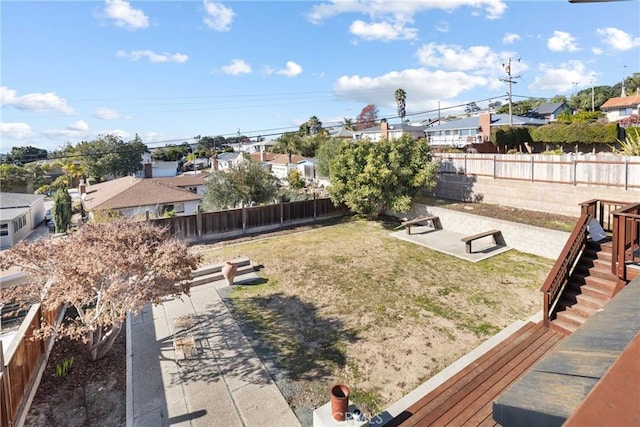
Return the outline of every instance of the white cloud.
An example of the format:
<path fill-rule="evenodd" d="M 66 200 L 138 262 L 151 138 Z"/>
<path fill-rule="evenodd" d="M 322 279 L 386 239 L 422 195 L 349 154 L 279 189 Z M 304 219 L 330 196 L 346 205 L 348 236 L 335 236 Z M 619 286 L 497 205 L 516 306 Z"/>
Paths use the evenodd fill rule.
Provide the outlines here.
<path fill-rule="evenodd" d="M 148 17 L 140 10 L 132 8 L 129 2 L 121 0 L 106 0 L 106 6 L 104 12 L 108 18 L 115 20 L 115 25 L 119 27 L 125 27 L 134 30 L 149 27 L 149 22 Z"/>
<path fill-rule="evenodd" d="M 561 31 L 554 31 L 554 35 L 547 40 L 547 47 L 552 51 L 564 51 L 573 52 L 579 50 L 575 42 L 575 38 L 569 33 Z"/>
<path fill-rule="evenodd" d="M 444 33 L 448 33 L 450 30 L 450 26 L 448 22 L 443 21 L 439 23 L 438 23 L 436 27 L 436 31 Z"/>
<path fill-rule="evenodd" d="M 235 75 L 244 74 L 248 74 L 252 72 L 252 68 L 244 60 L 240 59 L 233 59 L 230 64 L 222 67 L 222 71 L 226 74 Z"/>
<path fill-rule="evenodd" d="M 294 77 L 301 74 L 303 70 L 303 68 L 298 64 L 292 61 L 288 61 L 286 64 L 286 68 L 284 69 L 279 70 L 275 73 L 288 77 Z"/>
<path fill-rule="evenodd" d="M 599 28 L 596 30 L 597 34 L 603 37 L 603 42 L 611 47 L 613 50 L 624 51 L 640 46 L 640 37 L 635 37 L 617 28 L 607 27 L 609 28 Z"/>
<path fill-rule="evenodd" d="M 217 31 L 228 31 L 232 23 L 235 14 L 232 9 L 226 7 L 221 3 L 204 0 L 204 6 L 206 15 L 203 19 L 204 23 L 211 29 Z"/>
<path fill-rule="evenodd" d="M 412 40 L 417 38 L 418 29 L 406 27 L 404 22 L 384 22 L 366 23 L 360 20 L 356 20 L 350 25 L 349 30 L 354 35 L 367 40 L 383 40 L 387 41 L 396 40 Z"/>
<path fill-rule="evenodd" d="M 451 45 L 430 43 L 418 48 L 417 55 L 420 63 L 431 68 L 440 68 L 448 70 L 471 72 L 475 74 L 488 75 L 504 75 L 503 63 L 505 58 L 516 56 L 513 52 L 495 52 L 488 46 L 471 46 L 466 49 L 456 45 Z M 527 68 L 524 63 L 512 64 L 512 72 L 521 72 Z"/>
<path fill-rule="evenodd" d="M 512 33 L 506 33 L 503 38 L 502 41 L 502 43 L 506 45 L 509 44 L 513 44 L 513 43 L 521 38 L 518 34 Z"/>
<path fill-rule="evenodd" d="M 25 139 L 32 138 L 34 134 L 29 125 L 25 123 L 15 122 L 0 122 L 0 134 L 9 138 L 20 140 Z"/>
<path fill-rule="evenodd" d="M 20 96 L 16 96 L 16 91 L 4 86 L 0 88 L 0 106 L 12 106 L 20 110 L 37 111 L 55 111 L 69 115 L 74 113 L 74 110 L 68 106 L 65 99 L 58 96 L 53 92 L 43 93 L 32 93 Z"/>
<path fill-rule="evenodd" d="M 534 93 L 536 92 L 547 91 L 555 94 L 560 93 L 569 93 L 575 89 L 574 82 L 580 87 L 585 87 L 590 85 L 595 73 L 587 69 L 582 61 L 572 60 L 554 67 L 548 64 L 541 64 L 537 72 L 534 81 L 529 85 L 529 89 Z"/>
<path fill-rule="evenodd" d="M 93 116 L 99 119 L 104 120 L 130 119 L 130 116 L 125 116 L 121 114 L 117 111 L 106 107 L 99 107 L 94 110 Z"/>
<path fill-rule="evenodd" d="M 592 53 L 596 55 L 600 55 L 604 53 L 603 49 L 595 47 L 591 49 Z"/>
<path fill-rule="evenodd" d="M 450 12 L 461 7 L 470 7 L 475 11 L 484 9 L 487 19 L 496 19 L 501 17 L 507 9 L 506 3 L 502 0 L 420 0 L 388 2 L 379 1 L 332 0 L 328 2 L 315 5 L 307 15 L 308 21 L 318 24 L 325 20 L 337 15 L 349 13 L 357 13 L 370 17 L 369 22 L 359 19 L 352 22 L 349 28 L 351 33 L 366 40 L 413 40 L 418 38 L 418 29 L 408 26 L 414 22 L 414 16 L 421 12 L 437 9 Z M 437 31 L 448 32 L 448 24 L 442 23 L 437 26 Z"/>
<path fill-rule="evenodd" d="M 146 58 L 152 63 L 183 63 L 187 61 L 189 57 L 186 55 L 178 53 L 173 54 L 165 53 L 160 54 L 154 52 L 150 50 L 138 50 L 127 52 L 121 50 L 117 52 L 117 56 L 122 57 L 128 58 L 132 61 L 136 61 L 142 58 Z"/>
<path fill-rule="evenodd" d="M 86 122 L 82 120 L 79 120 L 67 126 L 67 129 L 73 131 L 85 132 L 89 130 L 89 126 Z"/>
<path fill-rule="evenodd" d="M 490 79 L 458 71 L 450 72 L 439 70 L 432 71 L 422 68 L 390 72 L 380 76 L 368 77 L 356 75 L 340 77 L 334 84 L 334 92 L 338 98 L 355 102 L 365 105 L 373 103 L 379 107 L 388 107 L 394 112 L 396 108 L 394 93 L 398 87 L 402 87 L 407 94 L 406 104 L 407 112 L 416 111 L 423 111 L 427 109 L 437 109 L 439 101 L 451 100 L 465 92 L 480 87 L 484 87 L 490 84 Z"/>

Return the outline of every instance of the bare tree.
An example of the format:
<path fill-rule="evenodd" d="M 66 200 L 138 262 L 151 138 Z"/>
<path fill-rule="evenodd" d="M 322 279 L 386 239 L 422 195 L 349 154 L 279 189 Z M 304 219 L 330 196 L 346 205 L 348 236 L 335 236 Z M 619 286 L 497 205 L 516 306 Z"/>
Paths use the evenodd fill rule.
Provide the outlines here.
<path fill-rule="evenodd" d="M 4 253 L 0 255 L 0 270 L 16 266 L 29 275 L 30 282 L 0 292 L 0 300 L 28 300 L 41 302 L 45 308 L 55 309 L 63 305 L 74 308 L 78 315 L 73 322 L 66 322 L 55 330 L 55 325 L 45 324 L 37 332 L 41 337 L 53 334 L 83 340 L 91 360 L 96 360 L 107 354 L 120 332 L 129 312 L 138 312 L 149 302 L 158 303 L 164 296 L 178 296 L 189 291 L 188 279 L 201 260 L 200 256 L 189 253 L 186 245 L 172 238 L 167 230 L 147 223 L 120 220 L 108 223 L 87 223 L 76 232 L 64 237 L 48 237 L 29 243 L 22 241 Z"/>

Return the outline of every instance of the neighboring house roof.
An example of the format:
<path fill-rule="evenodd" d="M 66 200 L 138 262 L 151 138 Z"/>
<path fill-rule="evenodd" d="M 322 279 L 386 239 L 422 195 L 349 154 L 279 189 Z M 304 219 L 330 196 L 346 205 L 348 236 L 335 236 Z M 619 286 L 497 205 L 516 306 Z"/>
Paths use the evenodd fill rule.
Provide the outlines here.
<path fill-rule="evenodd" d="M 555 103 L 548 103 L 542 104 L 533 109 L 531 112 L 533 115 L 546 116 L 551 115 L 555 113 L 559 110 L 564 108 L 568 109 L 570 107 L 564 102 L 559 102 Z"/>
<path fill-rule="evenodd" d="M 440 125 L 434 126 L 426 129 L 426 132 L 430 133 L 442 130 L 467 129 L 476 129 L 480 127 L 479 120 L 479 116 L 472 116 L 444 123 Z M 529 117 L 515 116 L 512 116 L 512 122 L 514 126 L 523 126 L 527 125 L 532 126 L 541 126 L 547 124 L 546 120 Z M 510 122 L 508 114 L 491 114 L 491 126 L 508 126 Z"/>
<path fill-rule="evenodd" d="M 5 208 L 3 207 L 0 211 L 0 222 L 4 222 L 13 220 L 29 212 L 29 207 L 15 208 Z"/>
<path fill-rule="evenodd" d="M 342 127 L 329 129 L 329 137 L 346 138 L 352 138 L 354 133 L 352 130 L 346 129 L 343 125 Z"/>
<path fill-rule="evenodd" d="M 147 178 L 159 183 L 173 187 L 191 187 L 195 186 L 204 185 L 205 179 L 208 175 L 204 173 L 197 174 L 184 174 L 173 177 Z"/>
<path fill-rule="evenodd" d="M 415 124 L 402 123 L 394 124 L 388 123 L 388 131 L 394 131 L 401 130 L 404 132 L 420 132 L 426 130 L 427 126 L 421 123 Z M 369 133 L 381 133 L 381 128 L 380 124 L 375 126 L 364 129 L 358 132 Z"/>
<path fill-rule="evenodd" d="M 218 154 L 217 157 L 216 157 L 218 161 L 224 161 L 231 162 L 235 160 L 239 157 L 243 156 L 243 154 L 239 152 L 225 152 Z"/>
<path fill-rule="evenodd" d="M 600 108 L 602 110 L 606 110 L 617 109 L 627 107 L 637 107 L 640 103 L 640 96 L 627 96 L 625 97 L 616 97 L 608 99 Z"/>
<path fill-rule="evenodd" d="M 252 153 L 250 157 L 252 161 L 257 162 L 261 162 L 275 164 L 280 164 L 284 165 L 289 164 L 289 155 L 287 154 L 275 153 L 267 152 L 265 153 Z M 310 159 L 299 155 L 293 154 L 291 156 L 291 163 L 296 164 Z"/>
<path fill-rule="evenodd" d="M 92 185 L 87 187 L 87 193 L 84 200 L 84 206 L 89 211 L 100 209 L 123 209 L 141 206 L 146 206 L 200 200 L 201 197 L 192 192 L 160 183 L 153 179 L 143 179 L 128 177 L 121 178 Z"/>
<path fill-rule="evenodd" d="M 31 206 L 36 200 L 44 199 L 45 195 L 39 195 L 23 193 L 16 193 L 2 192 L 0 195 L 0 209 L 15 208 L 27 208 Z"/>

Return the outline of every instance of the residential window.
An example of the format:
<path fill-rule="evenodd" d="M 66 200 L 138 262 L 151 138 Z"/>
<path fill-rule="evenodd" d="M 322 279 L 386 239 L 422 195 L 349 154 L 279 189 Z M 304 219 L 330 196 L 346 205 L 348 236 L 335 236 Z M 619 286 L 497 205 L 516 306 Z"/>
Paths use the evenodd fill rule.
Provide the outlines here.
<path fill-rule="evenodd" d="M 632 108 L 628 107 L 629 108 L 622 108 L 619 110 L 619 114 L 620 116 L 624 116 L 631 115 L 632 113 Z"/>
<path fill-rule="evenodd" d="M 20 230 L 25 226 L 26 226 L 26 214 L 25 214 L 20 217 L 14 220 L 13 221 L 13 232 L 16 233 Z"/>
<path fill-rule="evenodd" d="M 8 228 L 8 224 L 4 223 L 5 224 L 0 224 L 0 236 L 7 236 L 9 235 Z"/>
<path fill-rule="evenodd" d="M 184 203 L 178 203 L 174 204 L 174 211 L 177 213 L 184 213 L 185 211 L 184 207 Z"/>

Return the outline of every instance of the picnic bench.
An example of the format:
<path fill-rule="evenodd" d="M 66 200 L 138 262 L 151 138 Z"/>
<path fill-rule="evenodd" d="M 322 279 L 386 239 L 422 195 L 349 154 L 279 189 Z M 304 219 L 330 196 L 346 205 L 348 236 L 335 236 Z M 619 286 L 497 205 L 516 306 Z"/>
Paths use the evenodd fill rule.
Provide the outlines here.
<path fill-rule="evenodd" d="M 472 253 L 472 247 L 471 245 L 473 241 L 484 237 L 492 236 L 494 244 L 505 245 L 505 242 L 503 237 L 501 231 L 496 229 L 491 230 L 487 231 L 473 235 L 464 237 L 460 240 L 466 243 L 466 253 Z"/>
<path fill-rule="evenodd" d="M 440 220 L 438 216 L 419 216 L 411 220 L 403 221 L 401 226 L 405 226 L 407 234 L 411 235 L 411 226 L 420 224 L 431 225 L 435 229 L 440 229 L 442 228 Z"/>

